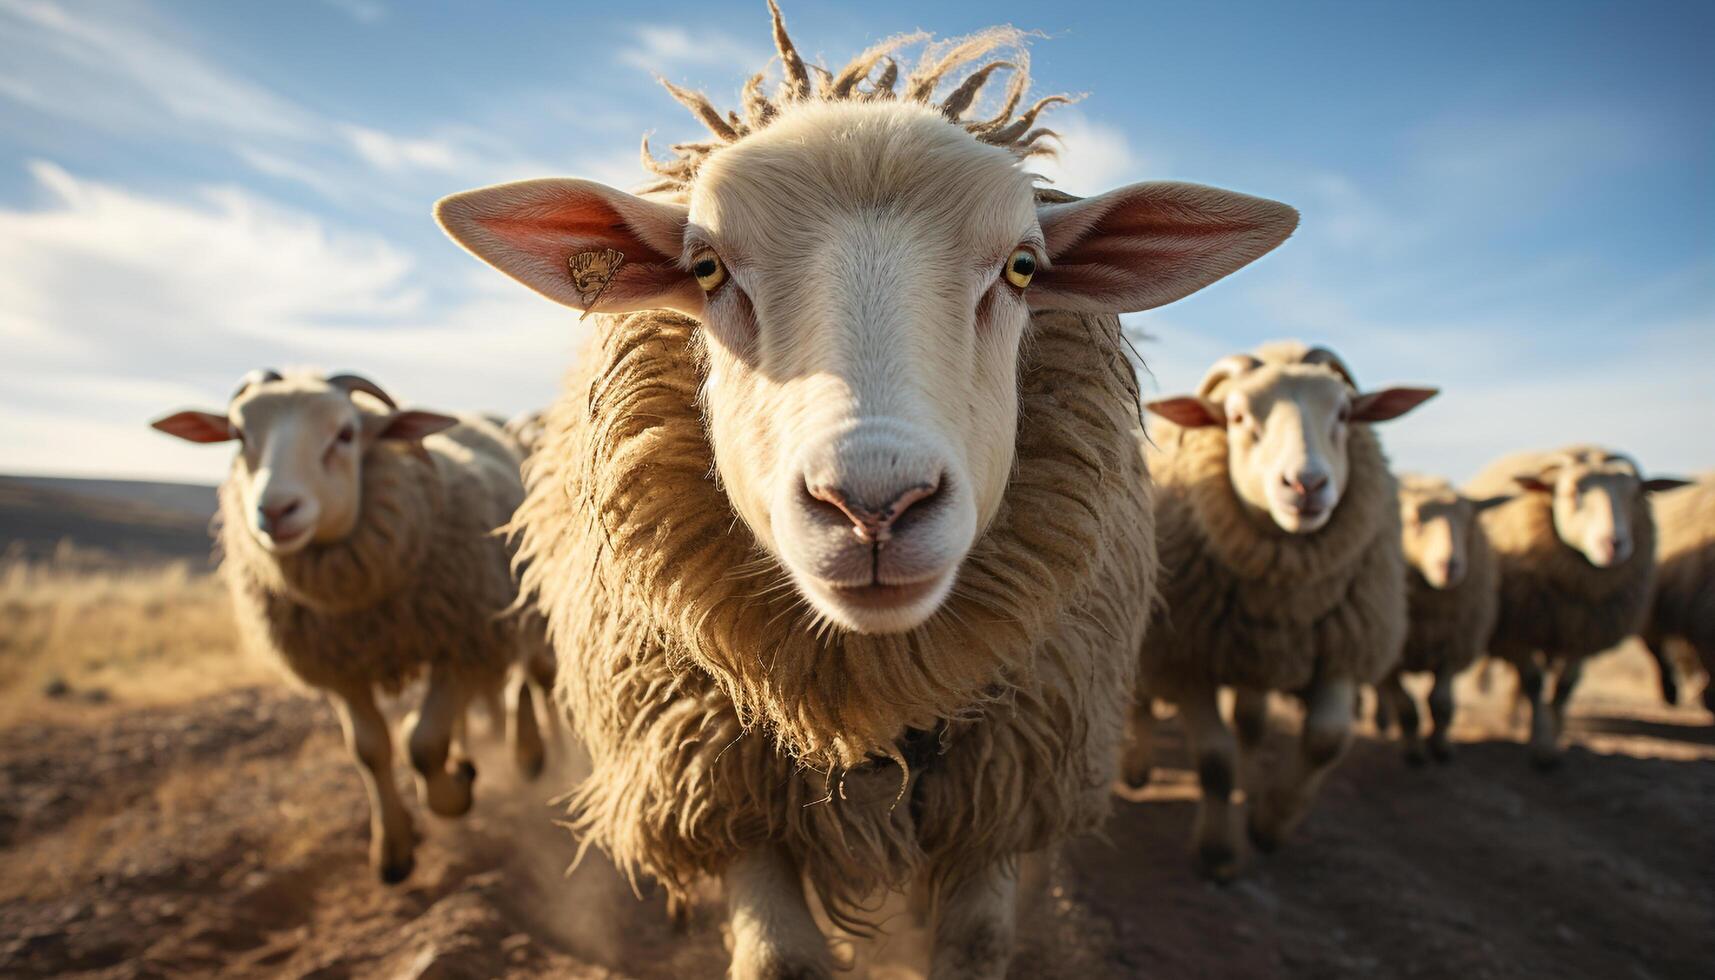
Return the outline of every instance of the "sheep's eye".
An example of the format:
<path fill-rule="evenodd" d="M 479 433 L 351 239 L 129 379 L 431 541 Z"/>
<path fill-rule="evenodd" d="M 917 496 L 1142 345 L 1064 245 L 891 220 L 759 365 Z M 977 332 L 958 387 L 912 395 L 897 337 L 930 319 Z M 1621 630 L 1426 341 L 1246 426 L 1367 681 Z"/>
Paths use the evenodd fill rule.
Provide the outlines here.
<path fill-rule="evenodd" d="M 691 270 L 703 291 L 710 294 L 726 280 L 727 275 L 724 265 L 716 254 L 711 250 L 704 249 L 694 254 Z"/>
<path fill-rule="evenodd" d="M 352 442 L 355 436 L 355 430 L 352 425 L 348 424 L 337 433 L 336 441 L 341 444 L 348 444 Z"/>
<path fill-rule="evenodd" d="M 1337 423 L 1341 425 L 1347 424 L 1350 420 L 1351 414 L 1351 410 L 1350 406 L 1343 406 L 1339 411 L 1337 417 Z"/>
<path fill-rule="evenodd" d="M 1020 248 L 1014 251 L 1008 259 L 1005 268 L 1005 275 L 1008 281 L 1017 288 L 1022 289 L 1030 285 L 1037 268 L 1037 261 L 1031 250 Z"/>

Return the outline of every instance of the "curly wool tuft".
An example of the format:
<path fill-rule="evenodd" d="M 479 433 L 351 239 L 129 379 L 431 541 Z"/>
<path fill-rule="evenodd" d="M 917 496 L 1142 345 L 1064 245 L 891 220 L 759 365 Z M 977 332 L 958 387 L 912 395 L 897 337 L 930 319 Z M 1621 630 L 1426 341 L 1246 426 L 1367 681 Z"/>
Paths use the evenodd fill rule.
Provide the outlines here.
<path fill-rule="evenodd" d="M 1044 141 L 1057 135 L 1053 130 L 1034 126 L 1044 110 L 1074 101 L 1068 94 L 1043 97 L 1019 111 L 1029 87 L 1026 33 L 1010 27 L 997 27 L 962 38 L 927 43 L 916 67 L 901 80 L 898 56 L 911 45 L 930 40 L 925 31 L 896 36 L 870 47 L 837 72 L 804 61 L 788 34 L 778 4 L 768 0 L 783 78 L 772 98 L 764 93 L 765 71 L 751 75 L 742 90 L 743 114 L 719 111 L 705 94 L 684 89 L 661 79 L 664 88 L 710 130 L 709 140 L 672 145 L 673 156 L 665 160 L 655 157 L 645 136 L 642 146 L 642 166 L 661 179 L 640 189 L 639 193 L 669 195 L 687 193 L 710 154 L 768 126 L 793 104 L 815 101 L 902 101 L 931 106 L 982 143 L 1005 148 L 1021 159 L 1054 155 L 1055 149 Z M 990 79 L 999 72 L 1011 73 L 997 112 L 984 118 L 968 119 Z M 934 94 L 951 81 L 952 87 L 938 102 Z M 977 66 L 955 82 L 956 73 L 973 65 Z"/>

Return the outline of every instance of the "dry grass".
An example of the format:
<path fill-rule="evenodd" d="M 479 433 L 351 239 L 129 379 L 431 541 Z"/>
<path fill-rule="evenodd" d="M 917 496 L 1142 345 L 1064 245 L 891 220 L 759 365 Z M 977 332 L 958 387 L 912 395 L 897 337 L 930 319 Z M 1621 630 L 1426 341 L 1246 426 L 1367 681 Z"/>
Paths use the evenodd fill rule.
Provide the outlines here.
<path fill-rule="evenodd" d="M 63 549 L 48 561 L 33 561 L 13 557 L 0 562 L 0 719 L 93 710 L 105 704 L 140 705 L 180 702 L 239 685 L 278 682 L 279 674 L 262 661 L 241 651 L 224 584 L 188 561 L 146 566 L 125 565 L 92 552 Z M 46 696 L 51 687 L 59 689 L 56 697 Z"/>

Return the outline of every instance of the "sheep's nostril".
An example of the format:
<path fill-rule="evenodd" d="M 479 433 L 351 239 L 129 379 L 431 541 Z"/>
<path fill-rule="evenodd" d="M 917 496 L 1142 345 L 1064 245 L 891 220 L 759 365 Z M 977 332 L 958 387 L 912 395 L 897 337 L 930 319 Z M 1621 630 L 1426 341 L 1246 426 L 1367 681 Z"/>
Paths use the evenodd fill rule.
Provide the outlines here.
<path fill-rule="evenodd" d="M 265 532 L 272 533 L 279 527 L 281 522 L 289 518 L 299 510 L 302 502 L 300 498 L 292 498 L 285 501 L 263 504 L 258 507 L 261 527 Z"/>
<path fill-rule="evenodd" d="M 878 544 L 890 540 L 895 525 L 911 508 L 935 497 L 940 491 L 940 478 L 932 482 L 909 486 L 897 492 L 890 501 L 879 507 L 872 507 L 855 499 L 840 486 L 806 484 L 806 490 L 810 497 L 834 508 L 851 524 L 857 537 L 865 543 Z"/>

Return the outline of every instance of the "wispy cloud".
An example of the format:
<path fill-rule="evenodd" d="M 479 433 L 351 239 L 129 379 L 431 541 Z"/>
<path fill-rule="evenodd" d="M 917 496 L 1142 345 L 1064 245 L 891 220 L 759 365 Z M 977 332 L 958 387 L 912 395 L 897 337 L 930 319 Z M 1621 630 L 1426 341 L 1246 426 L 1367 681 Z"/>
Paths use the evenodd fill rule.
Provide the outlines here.
<path fill-rule="evenodd" d="M 329 6 L 358 22 L 367 25 L 378 23 L 386 19 L 388 12 L 386 5 L 378 0 L 322 0 Z"/>
<path fill-rule="evenodd" d="M 408 252 L 373 236 L 334 229 L 317 217 L 278 206 L 235 187 L 204 188 L 185 201 L 152 196 L 77 177 L 49 163 L 36 163 L 30 168 L 43 200 L 34 210 L 0 210 L 0 341 L 8 351 L 7 384 L 0 389 L 0 444 L 6 447 L 5 469 L 218 475 L 223 460 L 147 438 L 141 426 L 153 415 L 184 402 L 217 402 L 235 377 L 251 367 L 305 365 L 362 369 L 407 398 L 446 408 L 514 412 L 546 402 L 576 331 L 573 315 L 476 268 L 434 305 L 415 285 L 417 266 Z M 83 448 L 75 459 L 64 453 L 68 431 L 77 433 Z"/>
<path fill-rule="evenodd" d="M 695 35 L 679 26 L 646 25 L 634 28 L 634 43 L 620 48 L 614 57 L 621 63 L 653 73 L 669 74 L 689 68 L 715 67 L 749 73 L 763 70 L 773 53 L 764 48 L 717 31 L 699 30 Z"/>
<path fill-rule="evenodd" d="M 1044 122 L 1059 134 L 1062 147 L 1056 157 L 1031 161 L 1031 168 L 1053 181 L 1053 186 L 1069 193 L 1086 196 L 1103 192 L 1125 184 L 1157 177 L 1168 168 L 1165 159 L 1137 151 L 1123 129 L 1091 119 L 1078 110 L 1061 110 Z"/>

